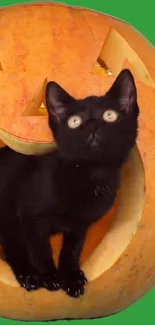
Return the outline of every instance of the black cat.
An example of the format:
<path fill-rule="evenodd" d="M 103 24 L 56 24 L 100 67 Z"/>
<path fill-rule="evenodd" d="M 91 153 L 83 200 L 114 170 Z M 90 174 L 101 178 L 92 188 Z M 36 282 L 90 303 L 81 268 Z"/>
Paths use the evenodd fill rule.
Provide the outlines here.
<path fill-rule="evenodd" d="M 130 150 L 135 144 L 137 134 L 139 109 L 137 103 L 137 93 L 133 77 L 129 70 L 123 70 L 117 78 L 109 91 L 103 96 L 99 97 L 93 96 L 78 100 L 72 97 L 55 82 L 49 82 L 46 91 L 46 101 L 49 118 L 49 125 L 55 137 L 57 144 L 57 150 L 42 156 L 28 156 L 20 154 L 7 147 L 0 151 L 0 235 L 6 258 L 21 286 L 28 290 L 33 290 L 43 287 L 53 291 L 62 288 L 71 296 L 78 297 L 84 293 L 84 286 L 87 281 L 84 274 L 80 269 L 79 264 L 80 255 L 88 228 L 111 208 L 114 202 L 120 179 L 120 168 L 127 158 Z M 63 233 L 63 244 L 59 259 L 59 271 L 54 265 L 51 248 L 49 244 L 49 236 L 60 232 Z"/>

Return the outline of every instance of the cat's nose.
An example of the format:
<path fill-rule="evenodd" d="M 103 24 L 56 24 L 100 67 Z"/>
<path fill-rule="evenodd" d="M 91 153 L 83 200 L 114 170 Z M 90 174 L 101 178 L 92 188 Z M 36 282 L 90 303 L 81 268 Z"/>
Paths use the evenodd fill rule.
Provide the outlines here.
<path fill-rule="evenodd" d="M 99 122 L 95 120 L 91 119 L 93 120 L 89 120 L 87 123 L 87 127 L 88 126 L 92 133 L 95 133 L 96 131 L 99 127 Z"/>
<path fill-rule="evenodd" d="M 92 133 L 88 136 L 87 141 L 88 145 L 89 144 L 93 141 L 94 137 L 94 134 Z"/>
<path fill-rule="evenodd" d="M 96 122 L 98 121 L 93 120 L 89 120 L 87 124 L 87 130 L 89 133 L 87 134 L 89 134 L 87 138 L 87 144 L 89 144 L 93 142 L 96 138 L 97 131 L 99 127 L 99 123 Z"/>
<path fill-rule="evenodd" d="M 98 128 L 93 130 L 95 131 L 93 132 L 91 132 L 88 137 L 87 140 L 87 144 L 97 143 L 97 141 L 99 138 L 97 131 L 98 131 Z"/>
<path fill-rule="evenodd" d="M 97 136 L 96 138 L 95 132 L 94 134 L 90 134 L 87 140 L 87 145 L 96 146 L 98 143 Z"/>

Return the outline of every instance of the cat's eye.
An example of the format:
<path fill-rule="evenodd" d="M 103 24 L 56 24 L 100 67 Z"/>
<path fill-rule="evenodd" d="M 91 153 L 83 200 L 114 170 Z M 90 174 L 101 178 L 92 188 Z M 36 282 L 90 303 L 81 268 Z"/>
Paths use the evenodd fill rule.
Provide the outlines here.
<path fill-rule="evenodd" d="M 119 116 L 117 112 L 113 110 L 107 110 L 103 113 L 103 117 L 102 115 L 104 121 L 107 121 L 105 122 L 110 123 L 114 122 L 118 119 L 118 115 Z"/>
<path fill-rule="evenodd" d="M 77 115 L 75 115 L 71 116 L 68 120 L 68 124 L 69 128 L 74 129 L 79 127 L 82 123 L 82 118 L 81 117 Z"/>

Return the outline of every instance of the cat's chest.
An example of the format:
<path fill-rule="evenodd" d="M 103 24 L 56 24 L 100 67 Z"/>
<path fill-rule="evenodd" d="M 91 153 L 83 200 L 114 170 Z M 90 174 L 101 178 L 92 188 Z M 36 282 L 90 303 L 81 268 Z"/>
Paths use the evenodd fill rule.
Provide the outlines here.
<path fill-rule="evenodd" d="M 80 170 L 77 166 L 77 171 L 75 170 L 70 171 L 69 174 L 59 174 L 59 181 L 57 178 L 57 186 L 58 202 L 57 208 L 58 214 L 63 215 L 63 211 L 65 216 L 69 217 L 62 219 L 65 224 L 72 225 L 80 226 L 85 223 L 87 225 L 92 223 L 105 214 L 108 210 L 112 206 L 115 199 L 116 193 L 118 186 L 117 178 L 107 174 L 104 170 L 100 170 L 96 169 L 92 170 Z"/>
<path fill-rule="evenodd" d="M 92 170 L 82 169 L 78 164 L 75 168 L 69 171 L 68 170 L 63 173 L 60 172 L 57 180 L 58 192 L 62 195 L 66 201 L 67 197 L 71 202 L 78 202 L 80 203 L 89 201 L 90 203 L 95 201 L 96 203 L 100 199 L 110 195 L 115 191 L 115 181 L 110 174 L 109 172 L 109 176 L 103 168 L 95 168 Z"/>

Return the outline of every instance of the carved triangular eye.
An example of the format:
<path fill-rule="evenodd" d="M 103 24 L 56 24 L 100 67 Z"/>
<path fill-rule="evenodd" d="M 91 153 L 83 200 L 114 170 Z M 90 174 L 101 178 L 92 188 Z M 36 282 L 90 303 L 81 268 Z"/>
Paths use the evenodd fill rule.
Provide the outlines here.
<path fill-rule="evenodd" d="M 47 111 L 45 103 L 45 94 L 47 83 L 47 78 L 45 78 L 40 88 L 33 99 L 32 99 L 28 105 L 28 106 L 24 112 L 23 112 L 22 116 L 36 116 L 47 115 Z"/>
<path fill-rule="evenodd" d="M 100 76 L 110 76 L 117 77 L 120 72 L 123 68 L 125 61 L 128 61 L 131 66 L 134 73 L 139 81 L 146 85 L 150 87 L 155 88 L 155 83 L 148 69 L 137 52 L 133 49 L 131 45 L 115 28 L 111 28 L 103 44 L 95 65 L 94 73 Z"/>
<path fill-rule="evenodd" d="M 44 103 L 43 101 L 39 109 L 39 115 L 44 115 L 42 116 L 47 115 L 47 109 L 45 104 Z"/>
<path fill-rule="evenodd" d="M 95 69 L 94 70 L 95 74 L 102 76 L 112 76 L 112 72 L 108 67 L 104 61 L 102 60 L 100 56 L 99 56 L 95 65 Z"/>

